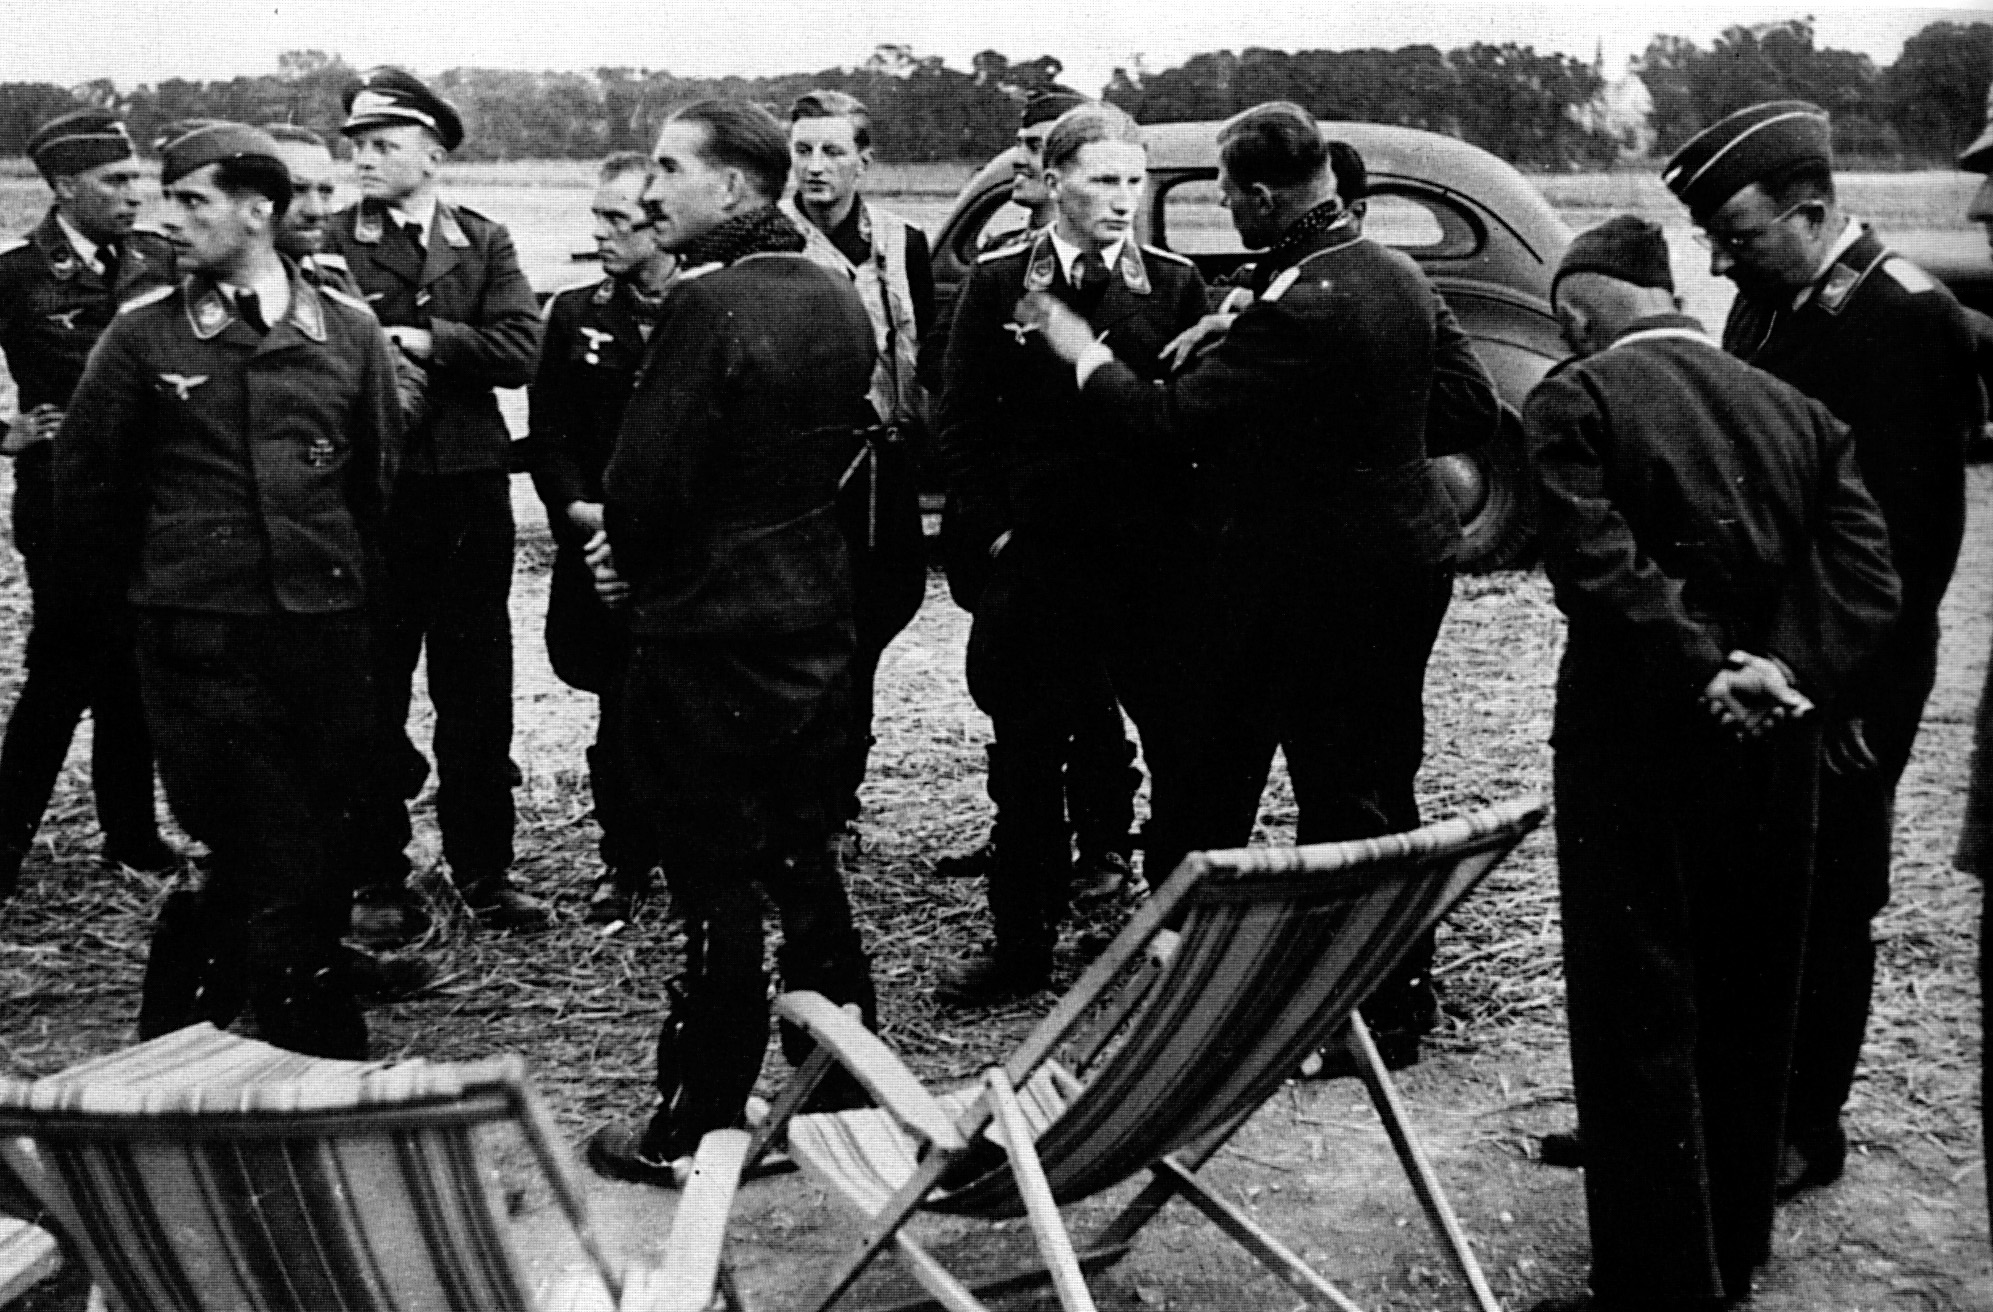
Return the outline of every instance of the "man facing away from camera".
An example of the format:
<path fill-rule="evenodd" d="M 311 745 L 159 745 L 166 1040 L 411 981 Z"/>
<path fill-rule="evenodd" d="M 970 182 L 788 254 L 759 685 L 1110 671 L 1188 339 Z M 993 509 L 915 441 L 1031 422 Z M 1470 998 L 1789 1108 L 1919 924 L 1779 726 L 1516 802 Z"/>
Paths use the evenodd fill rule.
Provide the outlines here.
<path fill-rule="evenodd" d="M 867 396 L 873 380 L 874 327 L 850 280 L 804 257 L 805 238 L 776 205 L 790 167 L 789 139 L 777 119 L 750 103 L 706 100 L 679 110 L 661 129 L 647 203 L 659 242 L 685 269 L 664 302 L 604 477 L 606 540 L 590 553 L 604 596 L 627 596 L 632 631 L 626 749 L 639 797 L 657 821 L 669 886 L 687 929 L 687 969 L 658 1041 L 658 1103 L 647 1119 L 605 1127 L 590 1140 L 589 1161 L 602 1174 L 664 1185 L 704 1132 L 739 1123 L 767 1047 L 769 981 L 763 969 L 765 903 L 779 914 L 784 939 L 777 955 L 783 989 L 811 989 L 874 1020 L 873 982 L 828 838 L 840 815 L 837 769 L 850 734 L 850 669 L 856 647 L 849 552 L 834 509 L 838 482 L 876 416 Z M 854 1082 L 833 1079 L 819 1090 L 819 1106 L 848 1105 L 862 1094 Z M 792 1062 L 807 1056 L 807 1038 L 783 1035 Z"/>

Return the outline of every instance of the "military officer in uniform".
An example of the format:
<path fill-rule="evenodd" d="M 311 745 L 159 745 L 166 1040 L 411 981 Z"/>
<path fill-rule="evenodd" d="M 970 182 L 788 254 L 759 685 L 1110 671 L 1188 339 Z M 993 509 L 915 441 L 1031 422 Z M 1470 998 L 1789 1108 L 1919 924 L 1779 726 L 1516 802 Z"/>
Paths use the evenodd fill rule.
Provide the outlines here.
<path fill-rule="evenodd" d="M 362 201 L 333 218 L 333 241 L 391 340 L 427 374 L 428 414 L 409 434 L 402 486 L 389 536 L 389 586 L 382 604 L 381 681 L 388 732 L 406 722 L 413 671 L 425 648 L 436 721 L 437 815 L 452 880 L 482 924 L 515 931 L 544 928 L 551 919 L 546 905 L 510 882 L 514 817 L 511 793 L 511 642 L 508 604 L 514 533 L 508 482 L 509 435 L 492 390 L 530 383 L 540 340 L 539 308 L 503 226 L 437 195 L 437 176 L 446 154 L 460 144 L 464 130 L 456 109 L 400 68 L 379 68 L 348 92 L 343 132 L 352 142 Z M 405 886 L 408 815 L 400 800 L 384 795 L 366 829 L 354 925 L 365 937 L 388 942 L 421 928 L 421 916 Z"/>
<path fill-rule="evenodd" d="M 549 301 L 538 371 L 531 391 L 529 440 L 536 488 L 545 503 L 556 544 L 546 624 L 546 642 L 554 672 L 565 682 L 599 697 L 598 728 L 587 758 L 603 868 L 589 899 L 586 916 L 598 924 L 627 919 L 650 890 L 659 855 L 655 827 L 635 796 L 625 758 L 626 716 L 624 682 L 631 647 L 627 611 L 608 606 L 596 594 L 586 552 L 605 542 L 603 478 L 632 387 L 677 268 L 677 258 L 659 246 L 641 200 L 655 170 L 649 156 L 626 151 L 604 160 L 592 204 L 595 243 L 606 277 L 561 292 Z"/>
<path fill-rule="evenodd" d="M 214 854 L 200 922 L 210 947 L 205 970 L 174 997 L 147 996 L 147 1034 L 212 1018 L 238 975 L 265 1040 L 314 1056 L 364 1058 L 368 1039 L 338 947 L 349 898 L 342 854 L 362 783 L 375 768 L 375 705 L 366 600 L 381 573 L 381 538 L 400 430 L 393 366 L 382 329 L 363 303 L 309 283 L 274 248 L 292 184 L 268 135 L 240 124 L 214 124 L 170 143 L 160 173 L 169 210 L 163 224 L 187 278 L 133 299 L 105 333 L 76 391 L 56 447 L 56 544 L 93 607 L 132 605 L 146 708 L 173 811 Z M 172 975 L 157 960 L 148 969 L 148 989 Z M 154 956 L 168 947 L 163 920 Z"/>
<path fill-rule="evenodd" d="M 871 117 L 863 103 L 842 92 L 816 89 L 796 99 L 790 110 L 790 134 L 794 193 L 782 207 L 808 241 L 807 256 L 852 280 L 873 322 L 876 351 L 872 398 L 880 426 L 844 481 L 840 502 L 855 576 L 858 646 L 852 670 L 853 727 L 839 779 L 845 821 L 835 839 L 842 860 L 857 855 L 859 798 L 871 744 L 875 679 L 883 649 L 911 622 L 925 594 L 926 566 L 912 451 L 925 440 L 929 396 L 920 376 L 921 345 L 933 325 L 934 287 L 928 240 L 920 228 L 864 199 L 859 186 L 872 157 Z"/>
<path fill-rule="evenodd" d="M 1076 906 L 1101 901 L 1136 885 L 1132 867 L 1134 796 L 1143 781 L 1113 688 L 1097 662 L 1083 674 L 1077 669 L 1084 657 L 1074 652 L 1074 719 L 1064 774 L 1066 812 L 1076 850 L 1071 893 Z M 1059 116 L 1089 101 L 1069 88 L 1056 86 L 1032 91 L 1021 109 L 1014 153 L 1010 201 L 1027 211 L 1024 231 L 994 228 L 985 234 L 985 251 L 1049 228 L 1057 214 L 1044 179 L 1043 154 L 1045 140 Z M 944 511 L 941 536 L 952 597 L 973 613 L 991 563 L 986 542 L 968 542 L 956 551 L 958 517 Z M 993 836 L 975 849 L 936 860 L 935 874 L 949 878 L 989 878 L 995 871 L 996 852 Z M 993 741 L 987 745 L 989 780 L 1000 780 L 1002 745 Z M 986 689 L 993 674 L 981 670 L 970 685 Z M 1091 693 L 1079 691 L 1083 682 L 1092 686 Z"/>
<path fill-rule="evenodd" d="M 1370 837 L 1399 827 L 1423 750 L 1423 672 L 1450 596 L 1459 528 L 1448 493 L 1428 461 L 1425 440 L 1436 362 L 1437 295 L 1410 258 L 1361 236 L 1337 196 L 1325 142 L 1312 116 L 1295 104 L 1274 102 L 1243 111 L 1219 129 L 1220 193 L 1246 246 L 1266 249 L 1251 277 L 1252 298 L 1217 345 L 1156 387 L 1107 327 L 1039 294 L 1019 309 L 1023 325 L 1073 367 L 1095 444 L 1195 460 L 1214 490 L 1217 645 L 1200 685 L 1194 846 L 1241 846 L 1249 837 L 1275 746 L 1286 755 L 1299 807 L 1298 842 Z"/>
<path fill-rule="evenodd" d="M 658 1103 L 648 1119 L 606 1127 L 589 1142 L 589 1162 L 604 1174 L 664 1184 L 706 1131 L 739 1123 L 766 1053 L 769 1010 L 763 931 L 764 905 L 780 915 L 782 987 L 815 990 L 874 1019 L 873 982 L 829 841 L 840 799 L 834 771 L 850 729 L 849 669 L 856 643 L 848 549 L 833 506 L 838 482 L 872 422 L 873 325 L 850 280 L 803 257 L 805 238 L 777 206 L 789 168 L 789 139 L 772 114 L 745 102 L 697 101 L 665 122 L 654 153 L 659 171 L 646 196 L 661 247 L 677 254 L 685 270 L 666 298 L 604 478 L 607 541 L 592 554 L 599 581 L 629 603 L 634 644 L 629 673 L 627 750 L 639 793 L 659 823 L 673 901 L 687 922 L 688 966 L 681 999 L 663 1025 L 658 1046 Z M 834 1106 L 863 1096 L 854 1083 L 833 1081 L 821 1094 Z M 784 1035 L 792 1062 L 808 1054 L 806 1038 Z"/>
<path fill-rule="evenodd" d="M 1147 153 L 1133 120 L 1112 106 L 1088 105 L 1059 118 L 1046 138 L 1043 170 L 1058 213 L 1052 226 L 980 258 L 960 297 L 948 342 L 939 442 L 958 542 L 991 556 L 990 575 L 977 603 L 969 660 L 973 693 L 991 714 L 996 742 L 989 790 L 997 805 L 996 861 L 989 888 L 995 939 L 990 951 L 946 974 L 936 995 L 950 1005 L 983 1005 L 1026 995 L 1048 984 L 1058 928 L 1069 901 L 1072 857 L 1062 778 L 1076 726 L 1104 694 L 1098 670 L 1135 721 L 1156 789 L 1147 851 L 1150 871 L 1167 871 L 1188 756 L 1181 708 L 1190 697 L 1180 611 L 1198 552 L 1191 536 L 1191 464 L 1173 453 L 1103 447 L 1080 404 L 1072 375 L 1012 313 L 1022 295 L 1039 293 L 1075 307 L 1112 340 L 1147 384 L 1162 373 L 1161 349 L 1203 315 L 1205 286 L 1188 259 L 1137 243 L 1134 222 L 1146 185 Z"/>
<path fill-rule="evenodd" d="M 1753 1271 L 1770 1256 L 1784 1089 L 1798 1001 L 1812 862 L 1820 719 L 1884 640 L 1898 599 L 1882 518 L 1862 485 L 1846 428 L 1800 391 L 1727 355 L 1677 308 L 1665 239 L 1657 226 L 1627 215 L 1578 236 L 1560 262 L 1551 297 L 1578 360 L 1548 376 L 1529 398 L 1525 421 L 1540 488 L 1544 565 L 1569 624 L 1553 721 L 1560 885 L 1573 1073 L 1584 1146 L 1592 1258 L 1590 1298 L 1549 1300 L 1537 1310 L 1712 1312 L 1749 1299 Z"/>
<path fill-rule="evenodd" d="M 275 141 L 293 185 L 292 202 L 283 216 L 277 240 L 278 251 L 291 259 L 307 279 L 321 286 L 330 285 L 356 299 L 365 300 L 341 252 L 332 248 L 330 221 L 336 210 L 336 167 L 326 140 L 312 129 L 289 123 L 264 124 L 263 130 Z"/>
<path fill-rule="evenodd" d="M 151 871 L 170 869 L 178 855 L 157 836 L 152 759 L 128 637 L 122 625 L 101 628 L 102 617 L 79 609 L 52 548 L 52 443 L 88 356 L 121 300 L 172 281 L 172 251 L 158 235 L 136 230 L 142 175 L 126 126 L 109 111 L 79 110 L 51 120 L 32 134 L 27 150 L 55 195 L 52 207 L 28 237 L 0 251 L 0 348 L 16 387 L 16 414 L 6 428 L 0 451 L 15 458 L 14 541 L 23 558 L 33 603 L 23 682 L 0 748 L 0 902 L 12 894 L 83 711 L 90 710 L 93 723 L 92 775 L 106 861 Z"/>
<path fill-rule="evenodd" d="M 1711 251 L 1711 272 L 1734 281 L 1738 290 L 1722 339 L 1727 350 L 1816 398 L 1851 428 L 1862 477 L 1882 511 L 1902 589 L 1902 609 L 1880 653 L 1844 698 L 1826 732 L 1819 861 L 1792 1084 L 1782 1194 L 1833 1182 L 1842 1172 L 1847 1143 L 1840 1122 L 1865 1032 L 1875 965 L 1869 922 L 1888 901 L 1893 802 L 1936 674 L 1939 607 L 1957 558 L 1964 525 L 1964 452 L 1984 420 L 1971 335 L 1957 303 L 1934 278 L 1890 250 L 1870 227 L 1841 211 L 1834 191 L 1828 115 L 1806 102 L 1780 101 L 1739 110 L 1688 141 L 1664 167 L 1661 178 L 1687 207 Z"/>

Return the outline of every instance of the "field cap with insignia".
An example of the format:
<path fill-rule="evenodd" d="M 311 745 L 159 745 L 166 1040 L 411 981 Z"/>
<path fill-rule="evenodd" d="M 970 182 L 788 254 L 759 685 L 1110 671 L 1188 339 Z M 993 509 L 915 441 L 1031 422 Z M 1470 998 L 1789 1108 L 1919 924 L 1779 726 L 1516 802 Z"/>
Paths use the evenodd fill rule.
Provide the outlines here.
<path fill-rule="evenodd" d="M 46 122 L 30 136 L 26 144 L 27 152 L 45 179 L 77 175 L 104 164 L 130 158 L 136 154 L 135 146 L 125 125 L 115 113 L 99 109 L 82 109 L 63 114 Z"/>
<path fill-rule="evenodd" d="M 1796 163 L 1816 159 L 1831 166 L 1831 129 L 1827 112 L 1805 101 L 1788 100 L 1762 103 L 1739 110 L 1716 122 L 1685 143 L 1663 167 L 1660 179 L 1696 218 L 1712 214 L 1744 188 Z"/>
<path fill-rule="evenodd" d="M 158 128 L 152 139 L 151 146 L 152 151 L 163 156 L 168 147 L 180 138 L 195 131 L 220 124 L 226 121 L 210 117 L 189 117 L 172 121 Z"/>
<path fill-rule="evenodd" d="M 464 138 L 463 122 L 456 108 L 407 70 L 392 66 L 382 66 L 369 70 L 346 94 L 343 102 L 347 115 L 339 131 L 349 136 L 377 126 L 420 125 L 433 132 L 446 150 L 454 151 Z"/>
<path fill-rule="evenodd" d="M 1572 239 L 1553 277 L 1553 300 L 1556 281 L 1577 273 L 1590 272 L 1642 287 L 1675 291 L 1666 239 L 1661 226 L 1627 213 L 1612 218 Z"/>
<path fill-rule="evenodd" d="M 1958 165 L 1964 171 L 1993 174 L 1993 85 L 1989 85 L 1987 98 L 1985 130 L 1959 156 Z"/>
<path fill-rule="evenodd" d="M 1089 98 L 1066 87 L 1054 85 L 1049 87 L 1034 89 L 1027 94 L 1020 115 L 1020 128 L 1027 128 L 1057 119 L 1070 109 L 1089 103 Z"/>
<path fill-rule="evenodd" d="M 165 144 L 162 153 L 161 184 L 168 185 L 207 165 L 234 159 L 262 157 L 281 164 L 281 158 L 275 141 L 265 132 L 249 125 L 227 122 L 214 122 L 186 133 Z"/>

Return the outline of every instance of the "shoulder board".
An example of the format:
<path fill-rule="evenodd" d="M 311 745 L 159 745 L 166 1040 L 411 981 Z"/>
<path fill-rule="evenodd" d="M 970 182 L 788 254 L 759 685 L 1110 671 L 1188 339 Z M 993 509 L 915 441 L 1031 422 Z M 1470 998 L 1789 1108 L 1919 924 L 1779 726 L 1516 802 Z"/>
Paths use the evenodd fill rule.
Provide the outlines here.
<path fill-rule="evenodd" d="M 1892 255 L 1882 264 L 1882 270 L 1909 293 L 1919 294 L 1935 290 L 1938 284 L 1928 273 L 1910 261 L 1900 256 Z"/>
<path fill-rule="evenodd" d="M 1194 266 L 1194 261 L 1179 253 L 1152 245 L 1143 243 L 1140 248 L 1145 255 L 1186 266 Z"/>
<path fill-rule="evenodd" d="M 1024 253 L 1029 248 L 1031 233 L 1026 233 L 1022 238 L 981 253 L 976 258 L 977 265 Z"/>
<path fill-rule="evenodd" d="M 179 290 L 177 285 L 167 284 L 153 287 L 137 294 L 121 303 L 118 310 L 119 315 L 127 314 L 143 307 L 163 300 Z"/>
<path fill-rule="evenodd" d="M 0 243 L 0 255 L 5 255 L 28 247 L 32 244 L 29 238 L 23 237 Z"/>
<path fill-rule="evenodd" d="M 353 309 L 364 312 L 370 317 L 375 317 L 375 311 L 367 302 L 333 286 L 321 284 L 317 289 L 323 297 Z"/>
<path fill-rule="evenodd" d="M 1258 298 L 1258 303 L 1265 304 L 1277 302 L 1300 278 L 1300 266 L 1292 266 L 1275 276 L 1263 293 Z"/>

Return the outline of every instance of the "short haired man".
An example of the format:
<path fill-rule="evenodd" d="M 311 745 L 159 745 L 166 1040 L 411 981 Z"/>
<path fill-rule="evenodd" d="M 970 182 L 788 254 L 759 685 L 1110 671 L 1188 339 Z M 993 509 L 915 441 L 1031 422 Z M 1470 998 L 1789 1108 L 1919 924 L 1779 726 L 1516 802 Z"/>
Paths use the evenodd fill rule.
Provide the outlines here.
<path fill-rule="evenodd" d="M 1847 429 L 1800 391 L 1727 355 L 1677 308 L 1665 239 L 1658 226 L 1626 215 L 1578 236 L 1561 260 L 1551 297 L 1577 359 L 1544 379 L 1524 414 L 1540 496 L 1544 565 L 1569 624 L 1552 731 L 1572 1066 L 1587 1169 L 1585 1183 L 1592 1247 L 1590 1298 L 1549 1300 L 1538 1309 L 1724 1309 L 1750 1297 L 1752 1274 L 1770 1255 L 1782 1112 L 1806 936 L 1821 718 L 1883 641 L 1898 598 L 1883 521 L 1861 482 Z"/>
<path fill-rule="evenodd" d="M 1216 619 L 1204 623 L 1223 638 L 1198 694 L 1205 725 L 1195 846 L 1235 846 L 1248 840 L 1275 747 L 1285 752 L 1300 809 L 1298 842 L 1366 837 L 1417 825 L 1412 782 L 1422 755 L 1424 669 L 1450 594 L 1459 529 L 1448 493 L 1428 465 L 1425 437 L 1433 381 L 1437 295 L 1410 258 L 1359 235 L 1337 196 L 1326 145 L 1312 116 L 1298 106 L 1278 101 L 1245 110 L 1219 129 L 1219 192 L 1245 245 L 1266 251 L 1251 276 L 1252 299 L 1217 346 L 1157 386 L 1128 364 L 1116 336 L 1042 296 L 1019 308 L 1025 324 L 1075 369 L 1086 421 L 1119 450 L 1169 450 L 1197 463 L 1216 491 Z"/>
<path fill-rule="evenodd" d="M 647 203 L 660 247 L 677 255 L 685 271 L 665 302 L 604 477 L 607 542 L 593 554 L 601 587 L 626 588 L 634 646 L 629 666 L 627 751 L 638 794 L 658 823 L 666 874 L 690 944 L 683 994 L 659 1036 L 658 1104 L 647 1121 L 607 1126 L 590 1141 L 589 1162 L 603 1174 L 663 1184 L 705 1131 L 738 1124 L 764 1058 L 769 1015 L 762 923 L 764 899 L 780 916 L 784 940 L 777 954 L 784 989 L 812 989 L 875 1018 L 871 975 L 828 838 L 838 816 L 834 770 L 849 731 L 849 668 L 855 645 L 848 551 L 833 508 L 838 481 L 872 422 L 873 326 L 849 279 L 803 257 L 805 239 L 777 207 L 790 164 L 788 137 L 774 117 L 750 103 L 707 100 L 678 110 L 661 128 Z M 861 1095 L 852 1082 L 819 1091 L 842 1104 Z M 807 1055 L 807 1038 L 784 1033 L 793 1062 Z"/>
<path fill-rule="evenodd" d="M 277 250 L 290 258 L 307 278 L 319 285 L 331 285 L 364 301 L 343 255 L 332 248 L 329 220 L 335 212 L 336 168 L 329 145 L 321 135 L 306 127 L 288 123 L 271 123 L 262 128 L 275 143 L 293 183 L 293 194 L 277 237 Z"/>
<path fill-rule="evenodd" d="M 795 191 L 783 209 L 808 241 L 807 256 L 853 281 L 873 323 L 876 355 L 871 397 L 881 428 L 846 478 L 841 505 L 854 574 L 858 647 L 852 670 L 853 725 L 839 779 L 843 824 L 837 838 L 841 856 L 857 854 L 856 816 L 870 748 L 877 667 L 884 649 L 912 620 L 925 594 L 925 550 L 911 450 L 925 438 L 929 396 L 920 376 L 921 346 L 931 331 L 934 313 L 934 284 L 928 242 L 923 230 L 866 200 L 859 189 L 873 158 L 870 113 L 862 102 L 843 92 L 813 89 L 791 106 L 789 133 Z"/>
<path fill-rule="evenodd" d="M 1104 669 L 1075 670 L 1073 687 L 1093 686 L 1094 693 L 1083 700 L 1076 690 L 1074 719 L 1065 768 L 1066 810 L 1076 851 L 1071 893 L 1076 904 L 1103 901 L 1134 884 L 1132 864 L 1134 797 L 1143 781 L 1119 706 Z M 1090 100 L 1066 87 L 1032 89 L 1022 105 L 1013 156 L 1013 178 L 1009 200 L 1027 211 L 1025 230 L 991 227 L 984 234 L 984 251 L 1011 244 L 1051 226 L 1057 215 L 1043 173 L 1044 143 L 1058 117 Z M 986 541 L 959 542 L 960 517 L 944 506 L 940 538 L 952 597 L 966 610 L 975 611 L 991 562 Z M 995 869 L 994 834 L 976 848 L 936 860 L 935 874 L 949 878 L 988 878 Z M 993 741 L 986 746 L 988 780 L 1000 786 L 1002 745 Z M 983 669 L 970 679 L 971 686 L 987 695 L 999 673 Z"/>
<path fill-rule="evenodd" d="M 1138 243 L 1135 222 L 1146 190 L 1147 154 L 1138 126 L 1114 106 L 1085 105 L 1059 117 L 1046 138 L 1042 168 L 1056 217 L 1050 226 L 980 258 L 960 296 L 948 341 L 938 443 L 957 543 L 993 558 L 976 607 L 969 654 L 972 690 L 993 721 L 990 792 L 997 808 L 995 865 L 989 884 L 995 943 L 984 953 L 945 974 L 936 995 L 951 1006 L 989 1005 L 1045 988 L 1071 890 L 1072 855 L 1062 775 L 1077 726 L 1110 695 L 1118 696 L 1135 722 L 1154 783 L 1147 870 L 1162 874 L 1182 812 L 1189 670 L 1181 660 L 1184 595 L 1195 560 L 1189 461 L 1167 447 L 1141 451 L 1103 444 L 1096 419 L 1083 413 L 1071 370 L 1044 351 L 1013 312 L 1021 295 L 1040 292 L 1105 330 L 1147 385 L 1163 373 L 1162 347 L 1201 317 L 1204 285 L 1188 259 Z"/>
<path fill-rule="evenodd" d="M 529 437 L 534 484 L 545 503 L 556 544 L 546 623 L 546 643 L 554 672 L 565 682 L 599 697 L 598 728 L 587 758 L 603 866 L 585 913 L 596 924 L 628 919 L 648 892 L 659 855 L 653 823 L 636 798 L 625 762 L 626 712 L 624 681 L 630 650 L 628 614 L 597 597 L 586 553 L 605 542 L 603 478 L 633 385 L 678 268 L 676 256 L 660 247 L 641 200 L 656 171 L 650 157 L 625 151 L 603 161 L 591 206 L 595 247 L 606 277 L 560 292 L 548 302 L 542 351 L 530 397 Z"/>
<path fill-rule="evenodd" d="M 12 895 L 82 714 L 89 709 L 93 722 L 92 779 L 107 861 L 151 871 L 170 869 L 178 855 L 157 836 L 152 759 L 129 642 L 97 627 L 64 583 L 53 547 L 52 443 L 90 351 L 124 299 L 172 281 L 172 252 L 160 236 L 135 229 L 143 175 L 124 123 L 108 111 L 79 110 L 51 119 L 33 133 L 27 148 L 54 196 L 49 210 L 29 236 L 0 250 L 0 348 L 16 387 L 16 414 L 6 428 L 0 452 L 15 458 L 12 534 L 26 570 L 34 610 L 24 657 L 25 677 L 0 746 L 0 902 Z"/>
<path fill-rule="evenodd" d="M 542 329 L 538 306 L 504 226 L 438 195 L 440 169 L 464 134 L 456 108 L 404 70 L 378 67 L 348 91 L 342 133 L 350 139 L 362 201 L 332 218 L 333 242 L 394 343 L 427 373 L 428 413 L 409 433 L 404 478 L 390 527 L 388 588 L 382 601 L 381 682 L 387 731 L 406 725 L 413 671 L 427 648 L 429 689 L 436 712 L 437 817 L 451 878 L 480 922 L 495 929 L 535 930 L 551 922 L 547 906 L 511 883 L 514 813 L 511 793 L 512 655 L 508 603 L 514 536 L 508 477 L 510 436 L 492 392 L 530 383 Z M 354 920 L 362 939 L 391 943 L 418 931 L 425 921 L 405 885 L 409 816 L 401 801 L 390 794 L 368 810 Z M 422 762 L 409 748 L 411 782 L 419 788 Z"/>
<path fill-rule="evenodd" d="M 400 429 L 389 343 L 365 304 L 308 283 L 274 248 L 292 183 L 268 135 L 240 124 L 215 124 L 169 144 L 161 174 L 168 210 L 163 224 L 187 280 L 134 299 L 103 336 L 78 387 L 56 449 L 57 544 L 98 606 L 126 599 L 135 610 L 140 671 L 164 781 L 176 816 L 214 853 L 201 921 L 210 943 L 240 945 L 213 953 L 221 972 L 245 971 L 248 1000 L 266 1041 L 314 1056 L 363 1058 L 368 1036 L 338 951 L 349 896 L 342 856 L 357 795 L 377 763 L 367 597 L 380 576 L 380 539 Z M 161 972 L 154 960 L 143 1027 L 149 1036 L 214 1015 L 225 980 L 209 979 L 171 999 L 150 993 Z"/>
<path fill-rule="evenodd" d="M 1839 1120 L 1861 1051 L 1875 969 L 1869 920 L 1888 902 L 1893 803 L 1936 672 L 1939 608 L 1960 549 L 1965 515 L 1964 452 L 1984 422 L 1971 333 L 1952 295 L 1921 269 L 1891 252 L 1868 226 L 1840 211 L 1832 179 L 1829 117 L 1806 102 L 1781 101 L 1740 109 L 1690 140 L 1665 165 L 1661 178 L 1687 207 L 1711 252 L 1711 272 L 1734 281 L 1738 290 L 1722 338 L 1726 349 L 1816 398 L 1851 428 L 1863 479 L 1882 511 L 1903 593 L 1901 612 L 1880 654 L 1844 698 L 1825 734 L 1828 769 L 1821 786 L 1820 870 L 1808 939 L 1805 993 L 1795 1050 L 1782 1195 L 1833 1182 L 1842 1172 L 1847 1143 Z"/>

